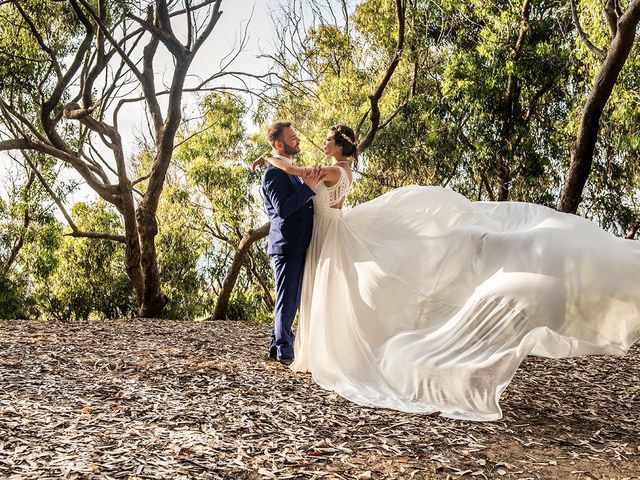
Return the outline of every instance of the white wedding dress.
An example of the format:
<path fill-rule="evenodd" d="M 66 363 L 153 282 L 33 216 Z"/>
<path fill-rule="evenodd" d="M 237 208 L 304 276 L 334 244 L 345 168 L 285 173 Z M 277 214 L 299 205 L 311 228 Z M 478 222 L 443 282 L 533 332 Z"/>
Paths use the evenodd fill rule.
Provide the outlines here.
<path fill-rule="evenodd" d="M 307 254 L 293 370 L 311 372 L 317 384 L 359 404 L 422 413 L 440 412 L 445 417 L 473 420 L 494 420 L 502 417 L 499 400 L 525 356 L 529 354 L 554 358 L 596 354 L 623 355 L 640 336 L 640 242 L 616 238 L 583 218 L 533 204 L 510 202 L 473 202 L 445 188 L 412 186 L 397 189 L 345 212 L 329 207 L 340 202 L 351 186 L 344 171 L 339 182 L 332 189 L 319 184 L 314 199 L 315 214 L 313 236 Z"/>

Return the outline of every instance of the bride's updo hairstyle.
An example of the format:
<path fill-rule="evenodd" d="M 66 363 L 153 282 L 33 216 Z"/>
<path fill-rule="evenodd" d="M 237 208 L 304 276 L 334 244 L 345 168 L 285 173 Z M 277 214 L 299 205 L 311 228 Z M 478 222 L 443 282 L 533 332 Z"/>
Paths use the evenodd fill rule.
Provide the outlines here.
<path fill-rule="evenodd" d="M 331 127 L 330 129 L 333 133 L 334 142 L 341 147 L 343 155 L 352 159 L 352 165 L 354 169 L 357 167 L 358 156 L 356 139 L 354 131 L 348 126 L 338 124 Z"/>

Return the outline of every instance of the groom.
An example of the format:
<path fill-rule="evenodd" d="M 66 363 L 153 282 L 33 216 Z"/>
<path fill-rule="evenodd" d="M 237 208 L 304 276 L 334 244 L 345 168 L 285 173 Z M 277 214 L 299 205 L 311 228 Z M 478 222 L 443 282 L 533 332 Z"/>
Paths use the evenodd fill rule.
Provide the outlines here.
<path fill-rule="evenodd" d="M 271 222 L 268 240 L 268 252 L 274 264 L 276 290 L 275 311 L 275 321 L 269 353 L 269 357 L 289 366 L 294 360 L 292 324 L 300 302 L 302 279 L 306 249 L 310 242 L 313 224 L 313 204 L 311 199 L 314 195 L 313 188 L 321 181 L 319 169 L 315 169 L 300 177 L 290 175 L 270 164 L 264 174 L 262 186 L 265 207 Z M 292 164 L 292 157 L 299 152 L 299 138 L 289 122 L 278 122 L 271 125 L 268 130 L 268 139 L 273 149 L 272 155 Z"/>

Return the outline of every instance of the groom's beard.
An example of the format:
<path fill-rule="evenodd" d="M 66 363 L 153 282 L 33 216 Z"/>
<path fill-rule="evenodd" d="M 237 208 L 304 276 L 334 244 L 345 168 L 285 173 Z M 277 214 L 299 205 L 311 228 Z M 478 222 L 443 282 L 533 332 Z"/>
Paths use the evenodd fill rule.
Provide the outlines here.
<path fill-rule="evenodd" d="M 284 146 L 284 151 L 286 155 L 292 156 L 297 154 L 301 151 L 299 147 L 290 145 L 285 142 L 283 142 Z"/>

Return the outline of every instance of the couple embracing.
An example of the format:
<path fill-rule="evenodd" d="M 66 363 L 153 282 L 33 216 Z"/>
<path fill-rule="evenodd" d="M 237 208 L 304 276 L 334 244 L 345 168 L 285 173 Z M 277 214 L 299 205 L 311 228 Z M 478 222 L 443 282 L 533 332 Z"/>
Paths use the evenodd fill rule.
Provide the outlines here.
<path fill-rule="evenodd" d="M 338 201 L 331 202 L 331 208 L 341 208 L 351 181 L 351 162 L 357 157 L 354 132 L 349 128 L 341 125 L 331 127 L 324 143 L 324 152 L 334 159 L 332 167 L 301 168 L 293 165 L 292 157 L 300 152 L 298 136 L 289 122 L 277 122 L 268 129 L 268 138 L 273 148 L 271 163 L 264 175 L 262 189 L 266 209 L 271 223 L 268 242 L 268 252 L 274 265 L 276 289 L 275 320 L 269 352 L 269 357 L 289 366 L 294 362 L 294 337 L 292 325 L 300 304 L 306 263 L 308 270 L 312 260 L 307 264 L 305 258 L 313 236 L 314 226 L 314 197 L 324 189 L 341 194 Z M 317 224 L 315 231 L 320 230 Z"/>
<path fill-rule="evenodd" d="M 299 140 L 290 123 L 275 123 L 268 129 L 273 155 L 257 160 L 256 164 L 268 162 L 262 185 L 265 206 L 271 221 L 268 251 L 274 263 L 276 287 L 275 323 L 269 355 L 296 371 L 309 371 L 317 384 L 359 404 L 419 413 L 439 412 L 446 417 L 473 420 L 495 420 L 502 417 L 499 400 L 523 359 L 529 354 L 554 358 L 598 354 L 623 355 L 640 337 L 640 242 L 617 238 L 584 218 L 523 202 L 472 202 L 449 189 L 411 185 L 393 190 L 342 213 L 342 207 L 352 183 L 352 167 L 357 157 L 357 142 L 353 131 L 342 124 L 329 128 L 324 145 L 325 154 L 333 159 L 329 167 L 297 168 L 291 160 L 299 151 Z M 297 335 L 293 335 L 292 322 L 299 309 Z"/>

